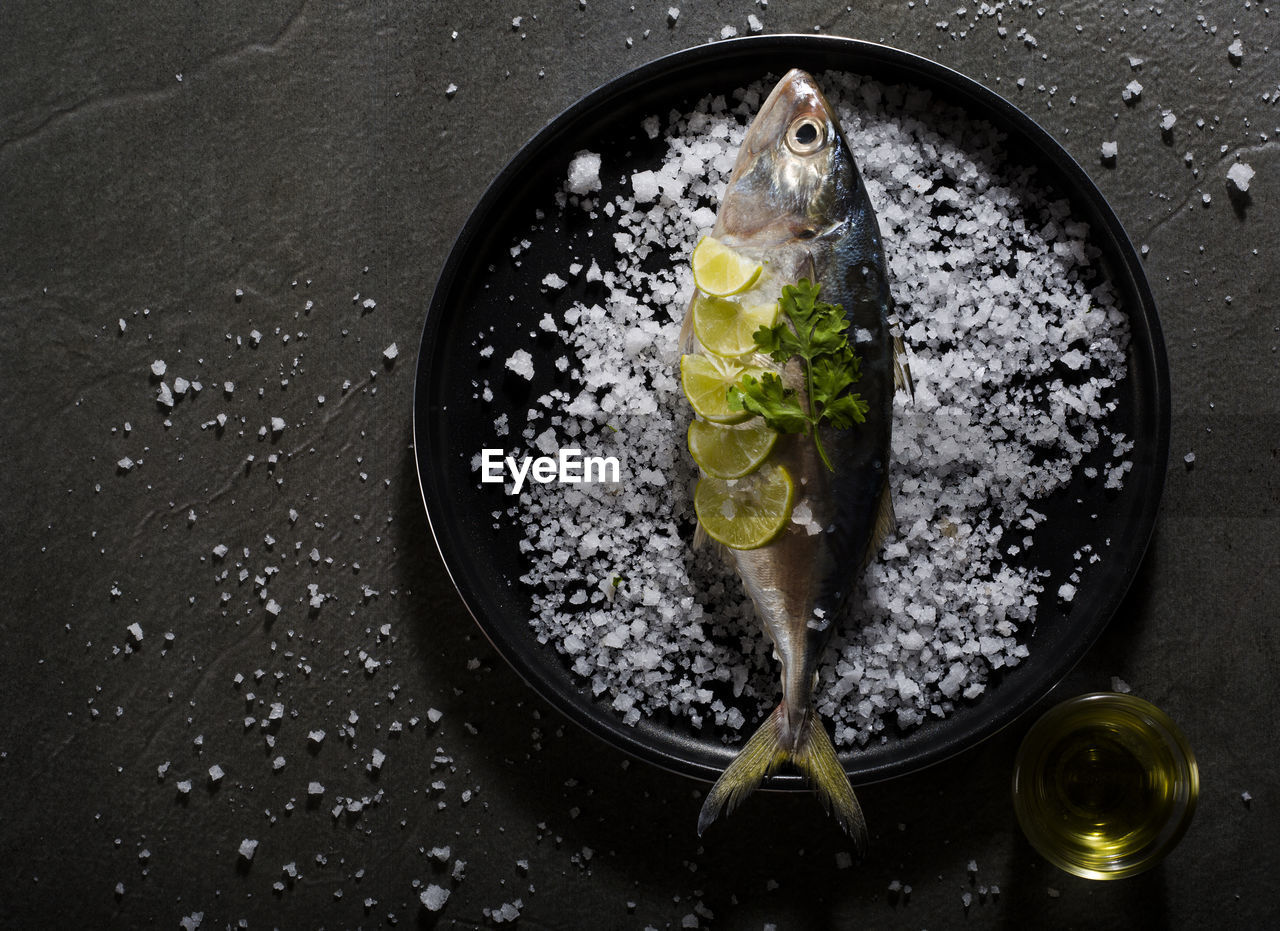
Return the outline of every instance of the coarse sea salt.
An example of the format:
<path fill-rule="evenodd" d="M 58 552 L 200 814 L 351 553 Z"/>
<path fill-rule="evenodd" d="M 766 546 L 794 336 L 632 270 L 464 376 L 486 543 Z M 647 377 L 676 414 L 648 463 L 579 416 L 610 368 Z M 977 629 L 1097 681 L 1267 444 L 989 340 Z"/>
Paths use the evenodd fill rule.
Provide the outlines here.
<path fill-rule="evenodd" d="M 568 188 L 573 194 L 584 195 L 601 189 L 600 171 L 601 167 L 601 158 L 599 154 L 587 151 L 579 151 L 570 163 L 568 181 Z"/>
<path fill-rule="evenodd" d="M 450 890 L 435 884 L 430 884 L 420 894 L 420 902 L 427 909 L 432 912 L 440 911 L 444 906 L 450 895 Z"/>
<path fill-rule="evenodd" d="M 1230 186 L 1236 191 L 1243 194 L 1249 190 L 1250 183 L 1255 175 L 1255 171 L 1250 164 L 1242 162 L 1235 162 L 1228 170 L 1226 176 Z"/>
<path fill-rule="evenodd" d="M 1126 369 L 1127 319 L 1095 262 L 1088 227 L 1063 200 L 1036 188 L 1028 170 L 1005 163 L 1000 133 L 916 89 L 832 73 L 818 78 L 840 116 L 880 222 L 898 317 L 909 349 L 915 396 L 896 405 L 891 474 L 897 528 L 867 571 L 822 660 L 816 706 L 846 748 L 942 717 L 983 693 L 993 673 L 1024 661 L 1044 581 L 1032 558 L 1035 531 L 1047 518 L 1031 504 L 1071 483 L 1086 456 L 1110 444 L 1117 456 L 1101 470 L 1109 487 L 1119 487 L 1130 464 L 1120 459 L 1130 446 L 1104 424 Z M 613 264 L 591 260 L 589 299 L 565 289 L 554 311 L 569 377 L 508 425 L 528 452 L 564 444 L 620 459 L 623 483 L 529 484 L 505 512 L 522 531 L 534 638 L 550 647 L 628 724 L 661 713 L 737 741 L 778 701 L 777 666 L 738 578 L 718 553 L 691 547 L 696 469 L 684 446 L 690 413 L 678 381 L 678 332 L 692 283 L 687 261 L 697 238 L 708 232 L 743 135 L 769 87 L 759 83 L 726 97 L 707 97 L 691 111 L 649 118 L 642 129 L 651 138 L 666 128 L 662 160 L 623 177 L 619 193 L 590 201 L 562 195 L 561 210 L 590 209 L 596 237 L 616 248 Z M 533 357 L 516 349 L 505 367 L 531 380 Z M 1056 592 L 1065 599 L 1076 595 L 1070 582 Z M 494 424 L 508 429 L 507 411 Z"/>

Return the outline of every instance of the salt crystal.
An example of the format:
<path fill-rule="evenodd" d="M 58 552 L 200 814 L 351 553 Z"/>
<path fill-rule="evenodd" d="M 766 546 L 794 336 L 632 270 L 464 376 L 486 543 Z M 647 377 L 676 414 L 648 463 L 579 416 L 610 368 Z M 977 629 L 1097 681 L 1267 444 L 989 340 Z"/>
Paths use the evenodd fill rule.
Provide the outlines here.
<path fill-rule="evenodd" d="M 601 189 L 600 171 L 602 162 L 601 155 L 585 150 L 581 150 L 575 154 L 570 163 L 568 171 L 567 188 L 571 193 L 582 196 Z"/>
<path fill-rule="evenodd" d="M 673 6 L 668 8 L 667 15 L 669 24 L 674 25 L 680 16 L 680 12 L 679 8 Z"/>
<path fill-rule="evenodd" d="M 517 348 L 505 362 L 505 367 L 526 380 L 532 380 L 534 373 L 533 361 L 529 351 Z"/>
<path fill-rule="evenodd" d="M 454 83 L 449 83 L 444 92 L 447 98 L 451 98 L 455 96 L 458 91 L 458 86 Z"/>
<path fill-rule="evenodd" d="M 385 348 L 382 354 L 384 359 L 388 362 L 392 362 L 398 357 L 399 353 L 398 345 L 394 342 L 393 342 Z"/>
<path fill-rule="evenodd" d="M 1241 38 L 1237 37 L 1233 41 L 1227 48 L 1228 55 L 1232 63 L 1238 65 L 1241 63 L 1243 55 L 1243 47 Z"/>
<path fill-rule="evenodd" d="M 151 366 L 151 372 L 154 377 L 159 378 L 163 377 L 168 369 L 164 360 L 155 360 Z"/>
<path fill-rule="evenodd" d="M 1140 96 L 1143 90 L 1143 86 L 1137 80 L 1131 80 L 1121 92 L 1122 99 L 1127 103 L 1136 102 Z"/>
<path fill-rule="evenodd" d="M 210 782 L 215 785 L 219 783 L 223 779 L 225 774 L 220 765 L 214 764 L 208 769 L 208 777 Z"/>
<path fill-rule="evenodd" d="M 243 839 L 239 847 L 239 854 L 245 861 L 252 861 L 255 855 L 259 842 L 257 839 Z"/>
<path fill-rule="evenodd" d="M 1108 162 L 1112 162 L 1117 158 L 1118 152 L 1118 145 L 1116 141 L 1105 141 L 1101 144 L 1100 151 L 1100 155 L 1103 160 Z"/>
<path fill-rule="evenodd" d="M 1230 189 L 1243 194 L 1249 190 L 1250 183 L 1255 174 L 1255 170 L 1248 164 L 1243 162 L 1235 162 L 1228 170 L 1226 176 Z"/>
<path fill-rule="evenodd" d="M 128 626 L 128 631 L 135 643 L 141 643 L 143 639 L 143 630 L 139 623 L 135 622 Z"/>
<path fill-rule="evenodd" d="M 420 893 L 421 904 L 430 911 L 437 912 L 443 908 L 450 895 L 450 890 L 431 883 L 427 888 Z"/>
<path fill-rule="evenodd" d="M 659 192 L 659 186 L 655 172 L 648 170 L 632 173 L 631 178 L 633 193 L 637 203 L 650 203 L 657 199 Z"/>

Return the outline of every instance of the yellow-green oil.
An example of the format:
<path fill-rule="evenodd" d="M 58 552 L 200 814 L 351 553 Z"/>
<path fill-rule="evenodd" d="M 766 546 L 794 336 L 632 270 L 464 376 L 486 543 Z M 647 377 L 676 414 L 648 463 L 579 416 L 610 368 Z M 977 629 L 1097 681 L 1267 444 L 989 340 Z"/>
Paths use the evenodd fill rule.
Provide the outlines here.
<path fill-rule="evenodd" d="M 1029 732 L 1020 751 L 1014 782 L 1015 807 L 1027 838 L 1047 858 L 1069 872 L 1093 878 L 1116 878 L 1136 873 L 1152 864 L 1178 841 L 1189 821 L 1199 786 L 1194 760 L 1183 737 L 1161 711 L 1133 696 L 1095 693 L 1050 710 Z"/>

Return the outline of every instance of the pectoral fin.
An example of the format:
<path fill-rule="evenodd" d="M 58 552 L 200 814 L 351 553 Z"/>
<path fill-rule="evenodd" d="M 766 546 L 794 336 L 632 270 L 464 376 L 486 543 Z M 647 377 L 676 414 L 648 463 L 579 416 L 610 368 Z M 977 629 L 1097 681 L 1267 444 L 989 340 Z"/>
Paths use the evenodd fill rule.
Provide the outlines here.
<path fill-rule="evenodd" d="M 895 334 L 893 341 L 894 350 L 893 367 L 895 388 L 899 390 L 905 390 L 914 401 L 914 385 L 904 344 L 901 336 Z"/>
<path fill-rule="evenodd" d="M 896 519 L 889 485 L 887 479 L 883 484 L 878 498 L 876 518 L 864 560 L 864 566 L 878 553 L 885 540 L 896 528 Z"/>
<path fill-rule="evenodd" d="M 695 344 L 695 335 L 693 326 L 692 299 L 686 309 L 678 339 L 679 348 L 682 353 L 689 353 L 693 351 Z"/>
<path fill-rule="evenodd" d="M 890 322 L 893 350 L 893 370 L 895 389 L 902 391 L 906 391 L 910 398 L 914 401 L 914 385 L 910 370 L 909 362 L 899 322 L 895 316 Z"/>

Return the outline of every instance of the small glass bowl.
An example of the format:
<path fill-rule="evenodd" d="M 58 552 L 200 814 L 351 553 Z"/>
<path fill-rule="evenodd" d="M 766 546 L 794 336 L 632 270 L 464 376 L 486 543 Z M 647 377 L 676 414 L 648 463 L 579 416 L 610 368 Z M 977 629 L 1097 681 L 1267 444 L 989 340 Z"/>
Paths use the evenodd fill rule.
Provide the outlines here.
<path fill-rule="evenodd" d="M 1017 754 L 1013 776 L 1013 802 L 1018 821 L 1031 845 L 1050 862 L 1071 874 L 1092 879 L 1115 879 L 1135 875 L 1159 862 L 1181 839 L 1191 820 L 1198 796 L 1199 774 L 1191 748 L 1172 720 L 1148 701 L 1126 694 L 1099 692 L 1074 697 L 1051 708 L 1028 731 Z"/>

